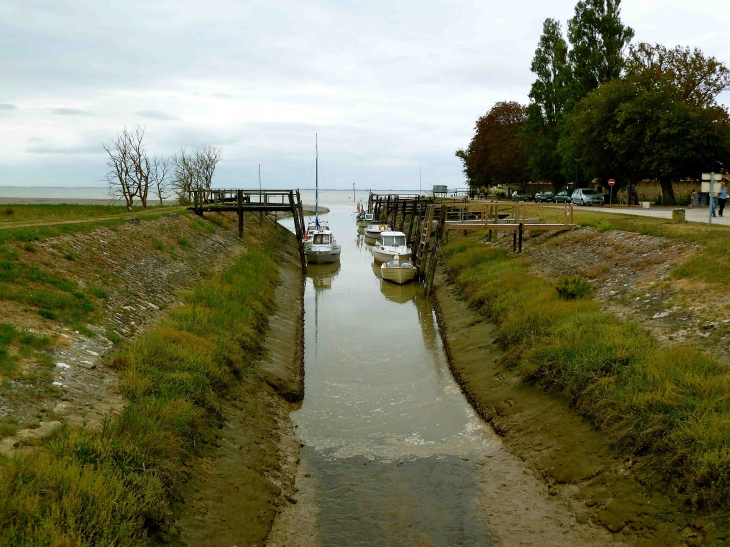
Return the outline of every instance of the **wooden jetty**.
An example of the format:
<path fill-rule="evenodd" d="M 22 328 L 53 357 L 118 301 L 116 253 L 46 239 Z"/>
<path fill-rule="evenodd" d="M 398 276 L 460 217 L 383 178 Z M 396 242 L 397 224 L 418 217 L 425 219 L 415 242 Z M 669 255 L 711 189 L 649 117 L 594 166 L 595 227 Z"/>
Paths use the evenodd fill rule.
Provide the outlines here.
<path fill-rule="evenodd" d="M 238 217 L 238 232 L 239 238 L 243 238 L 243 228 L 244 212 L 259 212 L 262 222 L 264 214 L 281 212 L 292 213 L 294 220 L 295 232 L 297 237 L 300 257 L 303 271 L 306 271 L 306 258 L 302 241 L 306 227 L 304 222 L 303 207 L 299 190 L 219 189 L 193 191 L 193 206 L 188 208 L 199 216 L 203 216 L 204 212 L 236 212 Z"/>
<path fill-rule="evenodd" d="M 371 193 L 368 204 L 376 219 L 391 221 L 394 230 L 402 231 L 408 220 L 407 242 L 412 246 L 414 263 L 418 270 L 418 276 L 424 283 L 427 295 L 431 293 L 442 239 L 451 231 L 457 230 L 466 233 L 476 231 L 485 232 L 489 242 L 499 233 L 513 234 L 513 252 L 521 252 L 524 231 L 559 231 L 570 230 L 574 227 L 572 203 L 561 206 L 524 203 L 505 203 L 481 201 L 469 201 L 468 196 L 452 198 L 425 196 L 414 194 L 377 194 Z M 565 217 L 564 222 L 544 223 L 539 209 L 564 210 Z"/>

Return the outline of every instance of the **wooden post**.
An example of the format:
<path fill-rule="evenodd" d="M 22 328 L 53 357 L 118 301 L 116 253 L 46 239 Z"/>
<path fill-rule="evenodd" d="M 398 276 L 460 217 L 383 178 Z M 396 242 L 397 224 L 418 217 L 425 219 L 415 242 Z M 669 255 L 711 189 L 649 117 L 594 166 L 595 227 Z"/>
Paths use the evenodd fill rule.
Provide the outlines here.
<path fill-rule="evenodd" d="M 517 248 L 517 235 L 516 231 L 513 231 L 513 252 L 516 252 Z"/>
<path fill-rule="evenodd" d="M 302 269 L 302 270 L 306 275 L 306 257 L 304 253 L 304 249 L 302 240 L 303 234 L 301 230 L 301 225 L 298 219 L 301 213 L 301 209 L 295 204 L 294 195 L 294 191 L 289 191 L 289 199 L 290 209 L 294 218 L 295 234 L 296 234 L 298 247 Z"/>
<path fill-rule="evenodd" d="M 426 296 L 429 296 L 432 290 L 434 277 L 435 277 L 435 271 L 438 259 L 438 252 L 445 222 L 447 214 L 446 206 L 442 205 L 440 218 L 437 227 L 433 245 L 433 251 L 430 262 L 428 265 L 428 273 L 426 279 Z"/>
<path fill-rule="evenodd" d="M 523 223 L 520 223 L 519 226 L 518 243 L 518 247 L 520 254 L 522 251 L 523 231 Z"/>
<path fill-rule="evenodd" d="M 243 200 L 243 191 L 238 189 L 237 194 L 237 201 L 238 223 L 238 236 L 241 240 L 243 236 L 244 225 Z"/>
<path fill-rule="evenodd" d="M 392 230 L 397 230 L 397 216 L 399 205 L 399 198 L 397 194 L 394 199 L 393 215 Z"/>

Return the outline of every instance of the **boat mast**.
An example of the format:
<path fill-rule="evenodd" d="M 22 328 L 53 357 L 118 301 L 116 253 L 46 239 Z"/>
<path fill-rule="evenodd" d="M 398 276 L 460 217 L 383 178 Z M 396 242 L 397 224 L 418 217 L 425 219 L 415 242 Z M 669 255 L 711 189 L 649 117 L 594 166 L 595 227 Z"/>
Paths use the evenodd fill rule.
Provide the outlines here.
<path fill-rule="evenodd" d="M 316 151 L 315 170 L 315 225 L 317 229 L 319 229 L 318 214 L 318 149 L 317 134 L 315 134 L 315 147 Z"/>

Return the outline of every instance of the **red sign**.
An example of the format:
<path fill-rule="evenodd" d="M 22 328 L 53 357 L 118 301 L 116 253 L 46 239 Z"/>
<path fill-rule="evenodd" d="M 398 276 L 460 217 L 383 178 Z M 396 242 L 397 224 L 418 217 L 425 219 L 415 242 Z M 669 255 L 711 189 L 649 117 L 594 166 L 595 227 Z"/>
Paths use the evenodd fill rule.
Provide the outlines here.
<path fill-rule="evenodd" d="M 615 180 L 613 179 L 609 179 L 608 181 L 608 185 L 611 186 L 615 185 Z"/>

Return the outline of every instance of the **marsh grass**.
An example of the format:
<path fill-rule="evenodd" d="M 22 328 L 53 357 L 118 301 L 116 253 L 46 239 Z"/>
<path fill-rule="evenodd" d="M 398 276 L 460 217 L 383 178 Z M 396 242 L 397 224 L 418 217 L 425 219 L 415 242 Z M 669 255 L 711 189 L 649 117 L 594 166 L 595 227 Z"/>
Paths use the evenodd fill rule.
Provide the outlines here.
<path fill-rule="evenodd" d="M 41 221 L 61 221 L 99 218 L 120 215 L 130 215 L 125 206 L 111 205 L 56 204 L 14 204 L 10 206 L 2 206 L 3 213 L 0 217 L 0 223 L 11 223 Z M 140 212 L 143 207 L 133 207 L 133 212 Z"/>
<path fill-rule="evenodd" d="M 651 466 L 676 487 L 694 507 L 715 508 L 725 505 L 730 493 L 730 369 L 693 348 L 680 345 L 668 349 L 660 347 L 649 333 L 635 324 L 625 322 L 611 314 L 602 312 L 598 303 L 590 299 L 563 300 L 549 281 L 532 275 L 525 261 L 509 257 L 504 250 L 487 247 L 475 239 L 462 239 L 443 248 L 448 266 L 455 275 L 469 303 L 497 324 L 500 343 L 511 349 L 512 363 L 524 378 L 566 396 L 575 408 L 608 433 L 615 444 L 625 452 L 646 455 Z"/>
<path fill-rule="evenodd" d="M 274 233 L 258 250 L 252 247 L 227 271 L 201 283 L 183 297 L 186 305 L 175 310 L 162 324 L 137 340 L 123 343 L 108 364 L 119 371 L 122 390 L 130 401 L 118 417 L 108 417 L 99 429 L 63 427 L 42 441 L 42 447 L 29 456 L 14 457 L 0 468 L 0 544 L 9 546 L 32 545 L 107 545 L 124 546 L 145 544 L 148 528 L 168 526 L 174 502 L 181 499 L 181 488 L 189 473 L 186 461 L 202 452 L 221 420 L 221 403 L 234 385 L 252 378 L 276 284 L 277 266 L 272 257 L 280 236 Z"/>

